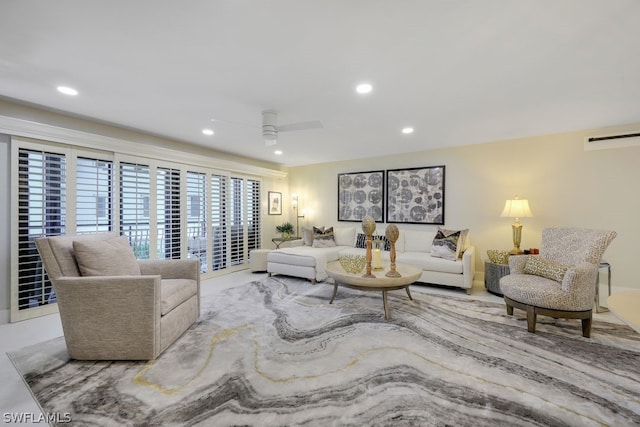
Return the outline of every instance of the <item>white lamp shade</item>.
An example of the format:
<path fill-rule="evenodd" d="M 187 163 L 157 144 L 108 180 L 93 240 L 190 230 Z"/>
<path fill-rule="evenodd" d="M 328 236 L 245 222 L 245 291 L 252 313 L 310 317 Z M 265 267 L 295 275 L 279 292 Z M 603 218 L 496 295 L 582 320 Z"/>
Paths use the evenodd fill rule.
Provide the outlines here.
<path fill-rule="evenodd" d="M 505 202 L 505 206 L 501 215 L 501 217 L 523 218 L 524 217 L 532 217 L 533 215 L 529 207 L 528 200 L 526 199 L 514 199 L 512 200 L 508 200 Z"/>

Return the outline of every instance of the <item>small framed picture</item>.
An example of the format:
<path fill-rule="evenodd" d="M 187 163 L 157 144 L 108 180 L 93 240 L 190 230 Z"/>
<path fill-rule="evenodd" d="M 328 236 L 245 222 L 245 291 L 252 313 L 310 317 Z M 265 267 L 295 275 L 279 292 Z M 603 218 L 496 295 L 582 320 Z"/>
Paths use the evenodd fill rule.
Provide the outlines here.
<path fill-rule="evenodd" d="M 268 215 L 282 215 L 282 193 L 278 192 L 268 191 Z"/>

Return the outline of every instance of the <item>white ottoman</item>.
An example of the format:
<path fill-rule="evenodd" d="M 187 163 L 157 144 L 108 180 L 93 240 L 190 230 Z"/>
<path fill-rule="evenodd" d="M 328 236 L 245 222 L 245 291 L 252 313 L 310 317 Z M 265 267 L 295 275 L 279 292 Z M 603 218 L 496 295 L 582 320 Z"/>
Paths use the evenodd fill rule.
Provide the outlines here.
<path fill-rule="evenodd" d="M 249 264 L 251 272 L 261 272 L 267 270 L 267 255 L 272 250 L 266 249 L 255 249 L 250 251 L 249 256 Z"/>

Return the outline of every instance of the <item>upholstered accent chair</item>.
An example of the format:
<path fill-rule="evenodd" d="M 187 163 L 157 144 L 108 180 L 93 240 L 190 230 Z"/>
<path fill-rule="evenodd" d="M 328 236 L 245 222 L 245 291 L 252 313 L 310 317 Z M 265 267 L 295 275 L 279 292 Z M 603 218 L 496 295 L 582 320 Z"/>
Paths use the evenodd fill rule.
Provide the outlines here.
<path fill-rule="evenodd" d="M 513 314 L 514 306 L 527 312 L 528 331 L 534 334 L 537 314 L 560 318 L 582 319 L 582 336 L 589 338 L 590 334 L 598 268 L 602 256 L 609 244 L 616 237 L 616 232 L 576 228 L 545 228 L 542 232 L 540 255 L 516 255 L 509 258 L 510 274 L 500 278 L 500 289 L 504 296 L 508 316 Z"/>
<path fill-rule="evenodd" d="M 82 360 L 154 360 L 187 329 L 196 321 L 200 313 L 200 260 L 136 260 L 127 238 L 113 233 L 97 233 L 86 235 L 68 235 L 40 238 L 35 241 L 46 271 L 55 291 L 67 349 L 71 358 Z"/>

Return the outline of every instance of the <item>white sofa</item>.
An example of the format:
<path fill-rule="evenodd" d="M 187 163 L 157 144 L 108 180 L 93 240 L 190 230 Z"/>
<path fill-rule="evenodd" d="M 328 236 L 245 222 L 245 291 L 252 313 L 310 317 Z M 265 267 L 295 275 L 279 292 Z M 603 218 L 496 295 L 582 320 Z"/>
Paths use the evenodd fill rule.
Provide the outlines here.
<path fill-rule="evenodd" d="M 423 272 L 418 282 L 463 288 L 470 294 L 475 274 L 475 247 L 471 245 L 469 237 L 465 238 L 464 251 L 461 258 L 455 261 L 431 256 L 431 247 L 436 231 L 425 231 L 401 230 L 396 246 L 396 262 L 414 265 L 422 268 Z M 293 241 L 291 247 L 270 251 L 267 257 L 267 271 L 269 275 L 278 274 L 304 278 L 313 282 L 326 280 L 328 276 L 324 268 L 327 263 L 336 260 L 342 255 L 365 255 L 366 249 L 354 248 L 358 232 L 356 227 L 335 228 L 334 233 L 336 247 L 317 248 L 309 245 L 305 245 L 303 240 Z M 382 251 L 382 260 L 389 262 L 389 251 Z"/>

